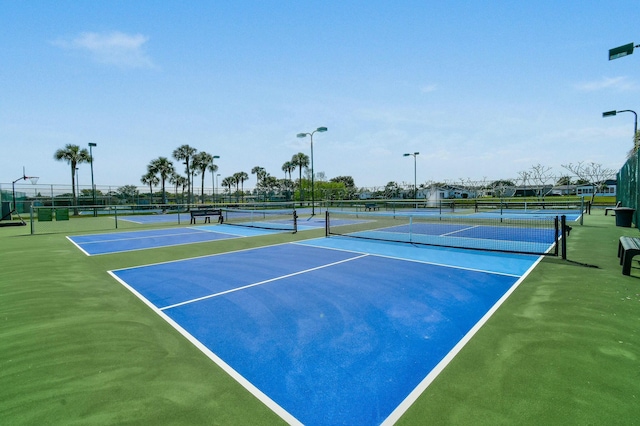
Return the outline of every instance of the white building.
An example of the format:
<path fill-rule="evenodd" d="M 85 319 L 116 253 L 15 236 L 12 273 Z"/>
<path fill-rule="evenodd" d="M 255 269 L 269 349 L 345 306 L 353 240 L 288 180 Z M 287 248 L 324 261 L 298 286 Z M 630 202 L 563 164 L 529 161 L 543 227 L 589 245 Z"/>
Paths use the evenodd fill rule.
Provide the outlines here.
<path fill-rule="evenodd" d="M 603 186 L 598 189 L 595 196 L 616 196 L 617 192 L 617 180 L 610 179 L 605 181 Z M 585 197 L 586 196 L 591 197 L 594 193 L 597 185 L 591 184 L 585 184 L 583 185 L 576 185 L 576 195 Z"/>

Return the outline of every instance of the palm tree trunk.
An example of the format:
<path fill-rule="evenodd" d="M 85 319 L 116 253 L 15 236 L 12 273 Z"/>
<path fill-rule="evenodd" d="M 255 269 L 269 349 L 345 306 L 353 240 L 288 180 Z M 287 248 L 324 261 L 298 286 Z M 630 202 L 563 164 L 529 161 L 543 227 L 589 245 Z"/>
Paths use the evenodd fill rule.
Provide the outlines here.
<path fill-rule="evenodd" d="M 201 188 L 201 203 L 205 202 L 204 201 L 204 187 L 205 173 L 206 169 L 202 171 Z"/>
<path fill-rule="evenodd" d="M 162 186 L 162 205 L 163 203 L 162 209 L 163 213 L 166 212 L 166 207 L 167 201 L 165 189 L 165 180 L 163 177 L 161 182 Z"/>
<path fill-rule="evenodd" d="M 299 171 L 299 195 L 301 203 L 303 200 L 304 202 L 304 200 L 301 176 L 302 174 L 302 166 L 300 166 Z"/>

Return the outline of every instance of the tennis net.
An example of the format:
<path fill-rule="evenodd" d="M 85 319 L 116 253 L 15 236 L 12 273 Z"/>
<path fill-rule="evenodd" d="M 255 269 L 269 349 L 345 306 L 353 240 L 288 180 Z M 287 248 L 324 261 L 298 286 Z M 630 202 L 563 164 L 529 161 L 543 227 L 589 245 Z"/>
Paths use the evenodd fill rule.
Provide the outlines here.
<path fill-rule="evenodd" d="M 253 210 L 249 209 L 221 208 L 221 223 L 232 225 L 273 230 L 297 232 L 297 215 L 295 209 L 257 209 Z"/>
<path fill-rule="evenodd" d="M 580 214 L 585 212 L 588 207 L 583 198 L 571 201 L 547 199 L 543 201 L 475 201 L 474 206 L 475 212 L 487 212 L 503 214 L 516 214 L 520 213 L 525 214 L 547 214 L 551 215 L 574 214 Z"/>
<path fill-rule="evenodd" d="M 560 237 L 566 234 L 561 228 L 565 222 L 560 216 L 509 218 L 500 217 L 490 218 L 466 216 L 412 214 L 327 211 L 325 215 L 326 219 L 326 236 L 338 236 L 436 246 L 492 251 L 542 255 L 558 255 L 559 242 L 565 243 L 566 239 Z M 567 247 L 562 246 L 563 258 Z"/>

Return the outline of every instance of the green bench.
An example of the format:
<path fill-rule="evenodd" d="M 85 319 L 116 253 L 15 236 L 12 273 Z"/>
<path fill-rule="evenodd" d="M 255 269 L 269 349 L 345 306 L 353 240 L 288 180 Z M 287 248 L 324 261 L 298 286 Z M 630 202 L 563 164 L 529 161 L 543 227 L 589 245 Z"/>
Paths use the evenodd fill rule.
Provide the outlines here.
<path fill-rule="evenodd" d="M 620 259 L 620 263 L 622 266 L 622 275 L 630 275 L 631 267 L 632 260 L 634 256 L 640 254 L 640 238 L 622 236 L 619 241 L 618 252 L 618 256 Z"/>

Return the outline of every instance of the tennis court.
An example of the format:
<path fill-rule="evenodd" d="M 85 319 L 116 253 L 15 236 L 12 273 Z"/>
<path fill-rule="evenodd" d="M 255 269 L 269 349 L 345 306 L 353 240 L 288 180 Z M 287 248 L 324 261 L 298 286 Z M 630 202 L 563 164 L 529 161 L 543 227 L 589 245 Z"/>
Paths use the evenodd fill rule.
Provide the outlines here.
<path fill-rule="evenodd" d="M 224 221 L 228 223 L 247 222 L 255 221 L 263 224 L 259 227 L 268 227 L 267 224 L 271 223 L 271 228 L 280 229 L 288 229 L 293 230 L 294 226 L 293 222 L 296 211 L 292 208 L 248 209 L 203 206 L 192 210 L 210 209 L 219 211 L 223 217 Z M 181 212 L 164 212 L 158 211 L 151 214 L 121 215 L 117 216 L 117 220 L 143 225 L 154 224 L 162 224 L 173 223 L 177 225 L 191 223 L 192 218 L 191 211 L 186 210 Z M 299 214 L 305 214 L 307 210 L 311 213 L 311 209 L 300 209 Z M 204 219 L 200 218 L 201 224 Z"/>
<path fill-rule="evenodd" d="M 97 255 L 197 243 L 235 238 L 259 236 L 279 232 L 297 232 L 297 216 L 294 210 L 258 210 L 218 209 L 225 224 L 190 226 L 180 228 L 149 230 L 75 236 L 67 236 L 72 243 L 87 255 Z M 133 216 L 130 220 L 136 220 L 138 224 L 158 224 L 177 220 L 180 224 L 180 214 Z M 308 229 L 315 228 L 317 225 L 308 225 Z M 188 214 L 181 214 L 187 218 L 191 216 Z"/>
<path fill-rule="evenodd" d="M 331 237 L 278 245 L 114 271 L 109 272 L 288 423 L 313 425 L 393 423 L 409 406 L 538 261 L 536 256 L 414 246 L 400 243 L 367 241 L 341 237 Z"/>
<path fill-rule="evenodd" d="M 67 237 L 75 246 L 88 256 L 107 254 L 155 248 L 197 243 L 236 238 L 264 235 L 279 231 L 239 227 L 228 225 L 205 225 L 203 226 L 166 229 L 123 232 L 74 236 Z"/>

